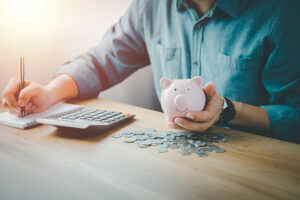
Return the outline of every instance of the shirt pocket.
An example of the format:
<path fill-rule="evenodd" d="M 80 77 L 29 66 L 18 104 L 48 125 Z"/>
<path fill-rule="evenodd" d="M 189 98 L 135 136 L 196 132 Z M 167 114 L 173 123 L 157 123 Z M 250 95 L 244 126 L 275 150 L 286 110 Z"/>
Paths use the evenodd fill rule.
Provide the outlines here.
<path fill-rule="evenodd" d="M 245 57 L 247 58 L 235 58 L 225 54 L 218 52 L 217 54 L 217 58 L 218 64 L 219 66 L 225 69 L 232 70 L 244 70 L 251 71 L 259 69 L 255 58 Z"/>
<path fill-rule="evenodd" d="M 261 89 L 260 72 L 259 62 L 254 58 L 249 57 L 243 58 L 237 58 L 226 55 L 220 52 L 218 52 L 216 57 L 216 61 L 215 65 L 217 73 L 215 78 L 214 76 L 214 81 L 216 82 L 217 88 L 223 95 L 238 101 L 255 105 L 258 101 L 257 96 L 257 92 L 260 92 Z"/>
<path fill-rule="evenodd" d="M 156 74 L 161 74 L 161 77 L 167 77 L 171 79 L 176 79 L 179 77 L 180 73 L 180 68 L 181 52 L 181 48 L 179 47 L 166 46 L 159 43 L 156 43 L 152 42 L 151 45 L 151 50 L 150 57 L 151 63 L 153 70 Z"/>

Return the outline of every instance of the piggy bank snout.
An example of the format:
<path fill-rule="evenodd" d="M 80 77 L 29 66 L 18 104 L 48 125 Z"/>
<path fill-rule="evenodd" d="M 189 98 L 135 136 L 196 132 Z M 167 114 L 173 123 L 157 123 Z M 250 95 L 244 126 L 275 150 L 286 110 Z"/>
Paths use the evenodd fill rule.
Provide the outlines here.
<path fill-rule="evenodd" d="M 181 95 L 177 95 L 174 99 L 174 104 L 178 107 L 184 107 L 186 104 L 186 100 L 184 95 L 180 94 Z"/>

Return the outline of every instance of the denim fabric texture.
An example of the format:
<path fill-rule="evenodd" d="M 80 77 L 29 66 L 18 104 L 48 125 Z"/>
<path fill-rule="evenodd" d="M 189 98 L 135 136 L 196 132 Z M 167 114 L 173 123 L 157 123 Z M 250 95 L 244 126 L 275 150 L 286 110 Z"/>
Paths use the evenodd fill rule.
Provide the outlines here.
<path fill-rule="evenodd" d="M 268 114 L 272 128 L 272 137 L 300 143 L 300 19 L 300 1 L 292 0 L 218 0 L 210 11 L 200 18 L 188 0 L 134 0 L 124 15 L 107 31 L 100 44 L 57 69 L 55 76 L 64 73 L 70 74 L 75 80 L 79 89 L 80 97 L 95 97 L 100 92 L 120 82 L 138 69 L 151 64 L 153 72 L 156 91 L 159 98 L 162 93 L 158 82 L 163 76 L 172 79 L 182 79 L 189 78 L 199 75 L 203 77 L 205 83 L 212 81 L 216 84 L 217 91 L 222 95 L 230 99 L 264 108 Z"/>

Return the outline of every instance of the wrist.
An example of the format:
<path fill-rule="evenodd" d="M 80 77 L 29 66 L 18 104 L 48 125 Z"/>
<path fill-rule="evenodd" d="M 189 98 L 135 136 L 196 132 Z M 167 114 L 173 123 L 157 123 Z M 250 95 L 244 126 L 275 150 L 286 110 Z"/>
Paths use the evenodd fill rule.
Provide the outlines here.
<path fill-rule="evenodd" d="M 76 83 L 74 79 L 69 75 L 65 74 L 61 74 L 61 75 L 49 82 L 46 88 L 50 93 L 51 94 L 53 103 L 56 103 L 60 101 L 77 97 L 79 92 L 78 93 L 78 88 Z"/>
<path fill-rule="evenodd" d="M 223 103 L 222 110 L 220 114 L 219 119 L 217 123 L 220 124 L 226 124 L 230 122 L 234 119 L 236 112 L 235 106 L 233 102 L 229 99 L 225 97 L 223 97 Z"/>
<path fill-rule="evenodd" d="M 61 92 L 59 92 L 59 88 L 58 88 L 53 84 L 51 82 L 49 83 L 44 87 L 45 91 L 46 92 L 48 97 L 48 101 L 50 105 L 54 104 L 64 99 L 61 96 Z"/>

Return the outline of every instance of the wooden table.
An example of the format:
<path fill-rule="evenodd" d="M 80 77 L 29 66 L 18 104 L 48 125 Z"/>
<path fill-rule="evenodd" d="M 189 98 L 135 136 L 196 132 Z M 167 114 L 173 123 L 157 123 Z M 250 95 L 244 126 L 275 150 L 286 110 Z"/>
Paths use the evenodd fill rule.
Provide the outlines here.
<path fill-rule="evenodd" d="M 230 130 L 214 127 L 211 132 L 222 131 L 228 133 L 232 137 L 227 141 L 218 145 L 227 151 L 222 154 L 210 152 L 208 157 L 200 158 L 195 155 L 185 157 L 180 155 L 177 150 L 170 149 L 167 153 L 157 153 L 155 147 L 139 148 L 134 144 L 128 144 L 119 139 L 111 138 L 111 134 L 122 129 L 142 129 L 150 126 L 160 131 L 167 130 L 166 124 L 163 113 L 109 101 L 95 99 L 89 101 L 79 102 L 95 108 L 117 110 L 136 114 L 136 119 L 130 123 L 109 132 L 87 137 L 76 136 L 77 132 L 65 132 L 52 126 L 43 125 L 29 130 L 22 130 L 0 125 L 0 199 L 110 199 L 185 199 L 223 199 L 300 199 L 300 145 L 281 141 L 234 130 Z"/>

